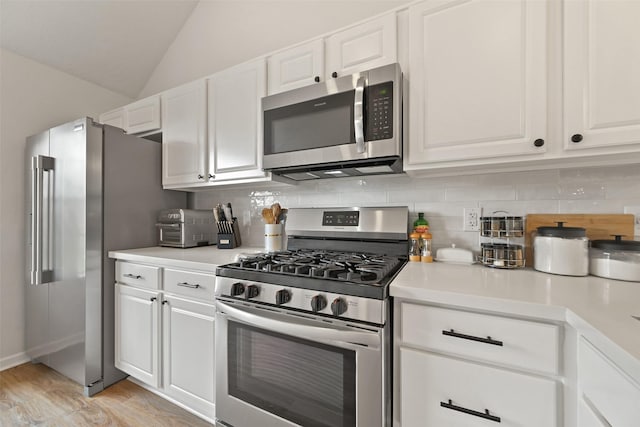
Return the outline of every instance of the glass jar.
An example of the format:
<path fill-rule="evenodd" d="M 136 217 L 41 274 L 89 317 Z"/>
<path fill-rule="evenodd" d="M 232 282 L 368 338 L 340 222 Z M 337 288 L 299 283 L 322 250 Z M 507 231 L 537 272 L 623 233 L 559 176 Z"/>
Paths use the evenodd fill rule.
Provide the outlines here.
<path fill-rule="evenodd" d="M 421 234 L 420 238 L 421 246 L 421 261 L 429 263 L 433 262 L 432 249 L 432 235 L 428 232 Z"/>
<path fill-rule="evenodd" d="M 411 233 L 409 236 L 409 261 L 421 261 L 421 233 Z"/>

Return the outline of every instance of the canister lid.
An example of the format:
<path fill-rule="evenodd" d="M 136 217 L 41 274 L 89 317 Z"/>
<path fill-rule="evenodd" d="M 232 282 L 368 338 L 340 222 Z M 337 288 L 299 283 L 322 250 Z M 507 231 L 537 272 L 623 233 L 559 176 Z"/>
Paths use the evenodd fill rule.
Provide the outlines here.
<path fill-rule="evenodd" d="M 622 236 L 616 234 L 614 240 L 595 240 L 591 242 L 591 247 L 603 250 L 619 251 L 623 251 L 640 252 L 640 241 L 628 240 L 622 240 Z"/>
<path fill-rule="evenodd" d="M 586 229 L 581 227 L 564 227 L 564 222 L 557 222 L 558 225 L 556 227 L 548 226 L 538 227 L 537 232 L 539 236 L 553 237 L 568 238 L 581 238 L 586 237 Z"/>

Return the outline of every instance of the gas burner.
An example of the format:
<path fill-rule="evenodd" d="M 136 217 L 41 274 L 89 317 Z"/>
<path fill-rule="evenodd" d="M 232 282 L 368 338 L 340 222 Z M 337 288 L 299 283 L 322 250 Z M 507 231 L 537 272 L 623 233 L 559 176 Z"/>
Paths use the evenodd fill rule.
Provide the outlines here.
<path fill-rule="evenodd" d="M 242 270 L 263 271 L 275 274 L 293 275 L 301 277 L 329 279 L 360 284 L 375 284 L 383 280 L 388 274 L 396 269 L 403 261 L 396 257 L 367 253 L 360 253 L 307 249 L 296 250 L 254 255 L 229 265 L 228 267 Z"/>

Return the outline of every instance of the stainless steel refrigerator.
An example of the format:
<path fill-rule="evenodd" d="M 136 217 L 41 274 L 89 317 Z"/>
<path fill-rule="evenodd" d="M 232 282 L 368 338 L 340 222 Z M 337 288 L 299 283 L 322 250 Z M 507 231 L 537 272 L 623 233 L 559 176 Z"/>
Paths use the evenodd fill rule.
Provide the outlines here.
<path fill-rule="evenodd" d="M 161 181 L 161 144 L 125 134 L 121 129 L 96 123 L 90 118 L 81 118 L 27 138 L 27 230 L 26 339 L 27 354 L 35 362 L 41 362 L 83 385 L 85 395 L 92 395 L 127 376 L 114 367 L 114 260 L 108 258 L 108 251 L 157 245 L 155 220 L 160 209 L 186 207 L 186 193 L 162 190 Z"/>

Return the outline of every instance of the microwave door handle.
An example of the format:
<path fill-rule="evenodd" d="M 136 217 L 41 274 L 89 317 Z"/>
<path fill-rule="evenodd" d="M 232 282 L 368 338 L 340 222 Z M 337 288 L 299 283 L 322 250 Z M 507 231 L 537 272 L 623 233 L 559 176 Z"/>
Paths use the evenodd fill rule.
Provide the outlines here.
<path fill-rule="evenodd" d="M 296 323 L 292 320 L 282 321 L 244 311 L 230 306 L 220 301 L 216 301 L 216 306 L 219 312 L 227 317 L 258 328 L 316 341 L 330 342 L 342 347 L 344 343 L 376 348 L 380 346 L 380 341 L 378 334 L 371 332 L 347 331 L 300 324 Z"/>
<path fill-rule="evenodd" d="M 364 99 L 364 89 L 366 80 L 364 76 L 358 78 L 355 90 L 354 105 L 354 123 L 356 147 L 357 154 L 366 152 L 364 136 L 364 119 L 363 121 L 364 111 L 363 101 Z"/>
<path fill-rule="evenodd" d="M 177 223 L 156 223 L 155 226 L 159 228 L 170 228 L 179 229 L 181 228 L 181 224 Z"/>

